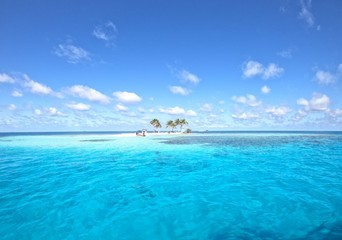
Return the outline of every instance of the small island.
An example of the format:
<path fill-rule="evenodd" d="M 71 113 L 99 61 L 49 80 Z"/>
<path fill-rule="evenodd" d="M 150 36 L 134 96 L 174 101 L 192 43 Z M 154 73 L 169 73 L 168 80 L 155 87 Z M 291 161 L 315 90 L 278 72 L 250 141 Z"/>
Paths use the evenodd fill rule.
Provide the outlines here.
<path fill-rule="evenodd" d="M 190 128 L 184 129 L 183 128 L 184 126 L 188 126 L 189 124 L 187 120 L 185 119 L 180 119 L 178 118 L 174 120 L 168 120 L 166 123 L 166 128 L 170 130 L 166 132 L 161 132 L 158 130 L 162 128 L 162 125 L 158 119 L 155 118 L 150 121 L 150 125 L 152 125 L 154 129 L 152 134 L 166 134 L 164 133 L 171 134 L 188 134 L 192 133 L 192 130 Z M 146 136 L 147 132 L 148 132 L 147 129 L 143 129 L 138 131 L 134 134 L 137 136 Z M 179 125 L 179 131 L 173 131 L 178 127 Z"/>

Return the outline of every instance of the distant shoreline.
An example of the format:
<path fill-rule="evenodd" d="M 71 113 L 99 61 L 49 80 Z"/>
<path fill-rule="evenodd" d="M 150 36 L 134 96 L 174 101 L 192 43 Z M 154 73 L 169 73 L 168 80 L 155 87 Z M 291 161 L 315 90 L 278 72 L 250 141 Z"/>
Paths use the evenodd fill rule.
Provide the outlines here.
<path fill-rule="evenodd" d="M 44 135 L 48 136 L 57 135 L 96 135 L 119 136 L 136 136 L 136 131 L 60 131 L 56 132 L 0 132 L 0 137 L 11 136 L 40 136 Z M 342 134 L 342 131 L 307 131 L 293 130 L 289 131 L 269 130 L 261 131 L 257 130 L 253 131 L 250 130 L 246 131 L 237 130 L 235 131 L 192 131 L 192 134 L 259 134 L 257 133 L 264 134 L 296 134 L 331 134 L 333 133 L 338 134 Z M 192 135 L 176 131 L 174 132 L 162 131 L 158 133 L 156 132 L 150 131 L 145 135 L 150 136 L 154 136 L 177 135 Z"/>
<path fill-rule="evenodd" d="M 151 136 L 157 136 L 174 135 L 189 135 L 189 133 L 177 132 L 147 132 L 145 136 L 146 137 Z M 136 135 L 136 133 L 121 133 L 123 134 L 113 135 L 114 136 L 119 136 L 126 137 L 131 136 L 144 137 L 144 136 Z"/>

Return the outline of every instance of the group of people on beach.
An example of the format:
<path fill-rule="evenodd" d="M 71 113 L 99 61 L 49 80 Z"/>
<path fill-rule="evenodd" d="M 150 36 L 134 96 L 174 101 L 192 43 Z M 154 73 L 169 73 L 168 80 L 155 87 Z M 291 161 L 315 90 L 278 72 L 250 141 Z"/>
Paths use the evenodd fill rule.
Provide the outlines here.
<path fill-rule="evenodd" d="M 145 137 L 146 135 L 147 130 L 145 129 L 141 130 L 140 132 L 140 130 L 136 132 L 136 136 L 141 136 Z"/>

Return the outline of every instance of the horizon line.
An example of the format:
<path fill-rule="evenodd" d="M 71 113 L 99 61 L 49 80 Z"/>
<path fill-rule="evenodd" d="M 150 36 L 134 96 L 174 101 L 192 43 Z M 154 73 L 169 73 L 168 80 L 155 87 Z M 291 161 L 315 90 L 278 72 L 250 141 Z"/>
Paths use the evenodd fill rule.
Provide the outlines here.
<path fill-rule="evenodd" d="M 211 133 L 228 132 L 226 133 L 243 132 L 250 133 L 254 132 L 258 133 L 265 132 L 296 132 L 318 132 L 316 133 L 323 132 L 342 132 L 342 130 L 192 130 L 192 133 Z M 36 134 L 43 133 L 52 133 L 50 134 L 57 133 L 109 133 L 126 133 L 135 132 L 138 130 L 122 130 L 124 131 L 116 130 L 87 130 L 75 131 L 71 130 L 73 131 L 16 131 L 0 132 L 0 134 L 23 134 L 38 133 Z M 166 130 L 164 131 L 158 131 L 161 132 L 172 132 L 170 131 Z M 151 130 L 147 132 L 153 132 L 155 131 Z M 175 132 L 180 132 L 178 131 L 172 131 Z"/>

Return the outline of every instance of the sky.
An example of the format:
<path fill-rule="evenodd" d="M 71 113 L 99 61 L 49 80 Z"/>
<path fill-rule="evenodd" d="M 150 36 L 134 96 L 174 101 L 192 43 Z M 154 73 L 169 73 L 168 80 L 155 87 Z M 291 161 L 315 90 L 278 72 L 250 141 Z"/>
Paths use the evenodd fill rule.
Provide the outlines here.
<path fill-rule="evenodd" d="M 1 0 L 0 5 L 0 132 L 35 131 L 127 131 L 145 128 L 154 129 L 149 123 L 154 118 L 160 119 L 163 131 L 167 121 L 185 117 L 193 130 L 342 130 L 342 1 L 338 0 L 205 0 L 201 1 L 187 0 L 162 1 L 158 0 L 96 0 L 63 0 L 57 1 L 35 0 Z"/>

